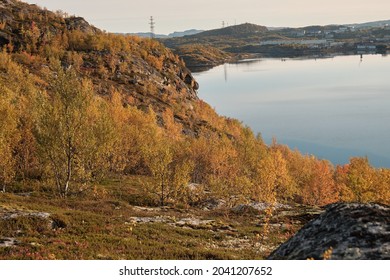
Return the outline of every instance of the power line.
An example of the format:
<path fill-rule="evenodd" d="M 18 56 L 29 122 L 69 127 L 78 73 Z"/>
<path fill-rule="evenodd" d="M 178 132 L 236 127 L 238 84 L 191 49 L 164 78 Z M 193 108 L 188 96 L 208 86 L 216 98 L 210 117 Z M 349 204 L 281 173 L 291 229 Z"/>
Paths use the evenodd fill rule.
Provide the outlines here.
<path fill-rule="evenodd" d="M 155 30 L 155 22 L 153 16 L 151 16 L 150 19 L 150 24 L 149 22 L 150 26 L 150 37 L 153 39 L 155 36 L 155 32 L 154 34 Z"/>

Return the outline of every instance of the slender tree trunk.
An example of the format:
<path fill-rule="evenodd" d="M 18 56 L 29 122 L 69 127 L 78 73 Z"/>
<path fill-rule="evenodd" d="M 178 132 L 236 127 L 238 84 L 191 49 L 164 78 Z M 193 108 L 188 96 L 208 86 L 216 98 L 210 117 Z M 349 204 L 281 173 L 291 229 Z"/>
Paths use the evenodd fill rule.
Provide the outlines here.
<path fill-rule="evenodd" d="M 64 192 L 64 196 L 66 197 L 68 193 L 69 187 L 70 182 L 72 173 L 71 156 L 69 156 L 67 162 L 67 174 L 65 183 L 63 191 Z"/>
<path fill-rule="evenodd" d="M 61 176 L 58 170 L 55 165 L 56 164 L 52 164 L 54 165 L 54 169 L 56 182 L 57 189 L 60 196 L 62 196 Z"/>
<path fill-rule="evenodd" d="M 61 198 L 62 196 L 62 190 L 61 175 L 59 168 L 58 169 L 55 159 L 54 161 L 54 156 L 52 155 L 48 152 L 49 156 L 49 158 L 51 162 L 53 168 L 54 174 L 57 190 L 60 196 Z"/>
<path fill-rule="evenodd" d="M 66 181 L 64 188 L 63 193 L 64 198 L 67 197 L 69 186 L 69 181 Z"/>
<path fill-rule="evenodd" d="M 162 182 L 161 185 L 161 205 L 163 208 L 164 204 L 164 191 L 165 187 L 164 186 L 164 182 Z"/>
<path fill-rule="evenodd" d="M 68 140 L 68 144 L 67 161 L 67 171 L 65 183 L 64 187 L 63 192 L 64 197 L 66 197 L 68 193 L 69 187 L 70 182 L 72 174 L 72 159 L 73 155 L 71 142 L 71 138 L 69 136 Z"/>

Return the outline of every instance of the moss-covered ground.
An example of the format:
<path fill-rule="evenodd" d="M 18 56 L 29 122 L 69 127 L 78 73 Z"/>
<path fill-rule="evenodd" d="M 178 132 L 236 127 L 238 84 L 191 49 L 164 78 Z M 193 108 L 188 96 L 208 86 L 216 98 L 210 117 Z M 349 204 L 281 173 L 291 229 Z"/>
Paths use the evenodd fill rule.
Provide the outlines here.
<path fill-rule="evenodd" d="M 74 193 L 65 199 L 60 198 L 52 191 L 32 182 L 13 187 L 6 193 L 0 193 L 0 259 L 178 259 L 263 259 L 280 244 L 289 238 L 309 219 L 306 208 L 280 209 L 275 211 L 268 222 L 264 224 L 266 213 L 258 210 L 233 212 L 230 208 L 207 209 L 199 207 L 170 206 L 166 207 L 151 207 L 151 203 L 143 193 L 141 181 L 148 178 L 136 177 L 129 177 L 121 180 L 107 180 L 79 193 Z M 5 239 L 13 241 L 6 245 Z"/>

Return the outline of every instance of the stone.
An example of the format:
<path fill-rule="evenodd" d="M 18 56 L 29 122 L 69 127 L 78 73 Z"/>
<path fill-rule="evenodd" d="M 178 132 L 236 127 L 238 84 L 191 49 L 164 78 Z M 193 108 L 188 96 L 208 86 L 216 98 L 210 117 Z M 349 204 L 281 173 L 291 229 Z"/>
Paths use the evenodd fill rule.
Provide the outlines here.
<path fill-rule="evenodd" d="M 11 247 L 17 245 L 18 241 L 14 238 L 0 238 L 0 247 Z"/>
<path fill-rule="evenodd" d="M 39 218 L 37 219 L 43 223 L 48 229 L 62 228 L 63 226 L 64 225 L 60 223 L 60 220 L 58 220 L 52 217 L 50 213 L 25 210 L 18 209 L 6 208 L 0 206 L 0 220 L 2 220 L 6 222 L 12 223 L 18 219 L 21 218 L 34 219 Z"/>
<path fill-rule="evenodd" d="M 10 41 L 9 36 L 5 33 L 1 31 L 0 32 L 0 46 L 2 46 L 7 45 Z"/>
<path fill-rule="evenodd" d="M 65 19 L 67 26 L 68 29 L 71 30 L 79 30 L 86 33 L 92 34 L 96 34 L 98 31 L 95 27 L 91 26 L 84 18 L 80 17 L 70 17 Z"/>
<path fill-rule="evenodd" d="M 190 217 L 186 218 L 183 218 L 177 221 L 175 224 L 179 226 L 184 226 L 197 227 L 207 225 L 211 225 L 215 223 L 215 220 L 202 220 L 198 218 Z"/>
<path fill-rule="evenodd" d="M 271 204 L 272 203 L 260 202 L 250 202 L 252 203 L 244 204 L 240 204 L 232 208 L 232 212 L 237 213 L 235 214 L 252 213 L 258 213 L 266 210 L 270 208 L 274 210 L 281 209 L 289 209 L 292 207 L 291 206 L 279 203 Z"/>
<path fill-rule="evenodd" d="M 142 223 L 140 224 L 147 223 L 167 223 L 172 221 L 172 217 L 166 216 L 153 216 L 151 217 L 130 217 L 129 220 L 133 223 Z"/>
<path fill-rule="evenodd" d="M 201 207 L 205 210 L 213 210 L 222 208 L 226 206 L 226 201 L 222 199 L 210 198 L 201 203 Z"/>
<path fill-rule="evenodd" d="M 340 203 L 327 206 L 326 211 L 307 224 L 294 236 L 274 251 L 267 259 L 280 259 L 295 260 L 312 258 L 317 259 L 330 259 L 369 260 L 375 260 L 390 259 L 390 207 L 376 204 Z"/>

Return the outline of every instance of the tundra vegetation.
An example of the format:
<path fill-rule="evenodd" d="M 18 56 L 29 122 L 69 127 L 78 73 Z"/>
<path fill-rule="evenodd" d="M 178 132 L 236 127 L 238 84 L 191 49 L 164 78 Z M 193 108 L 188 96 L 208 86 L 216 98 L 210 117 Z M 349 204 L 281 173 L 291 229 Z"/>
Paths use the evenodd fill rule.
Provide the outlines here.
<path fill-rule="evenodd" d="M 206 231 L 196 232 L 183 228 L 171 229 L 168 225 L 158 224 L 133 226 L 122 217 L 136 211 L 131 206 L 166 206 L 190 211 L 209 199 L 224 201 L 230 207 L 255 201 L 274 205 L 278 203 L 320 206 L 339 201 L 378 202 L 388 204 L 390 200 L 390 170 L 372 168 L 367 158 L 352 158 L 349 164 L 334 167 L 329 161 L 302 154 L 276 142 L 266 146 L 261 137 L 236 120 L 219 116 L 209 105 L 191 94 L 191 82 L 184 85 L 179 73 L 186 72 L 183 62 L 155 40 L 109 34 L 96 30 L 88 25 L 69 29 L 77 18 L 69 18 L 14 1 L 14 5 L 22 7 L 14 16 L 14 20 L 5 22 L 2 29 L 15 35 L 0 51 L 0 187 L 0 212 L 29 210 L 50 212 L 54 230 L 42 227 L 42 218 L 23 215 L 16 219 L 0 218 L 0 236 L 21 236 L 24 243 L 16 247 L 0 248 L 1 258 L 99 258 L 167 258 L 251 258 L 257 255 L 248 249 L 241 254 L 229 249 L 216 250 L 211 254 L 212 247 L 191 251 L 199 240 L 221 240 L 221 234 Z M 259 232 L 253 225 L 247 226 L 231 235 L 258 237 Z M 125 86 L 122 77 L 127 73 L 134 75 L 136 70 L 138 75 Z M 229 221 L 230 212 L 222 213 L 213 213 L 222 220 Z M 155 80 L 147 78 L 153 74 L 167 83 L 163 87 Z M 182 245 L 174 243 L 175 237 L 180 235 L 184 241 Z M 107 250 L 113 244 L 117 244 L 115 256 Z M 42 235 L 48 238 L 43 249 L 40 245 Z M 272 212 L 264 214 L 266 221 L 272 219 Z"/>

